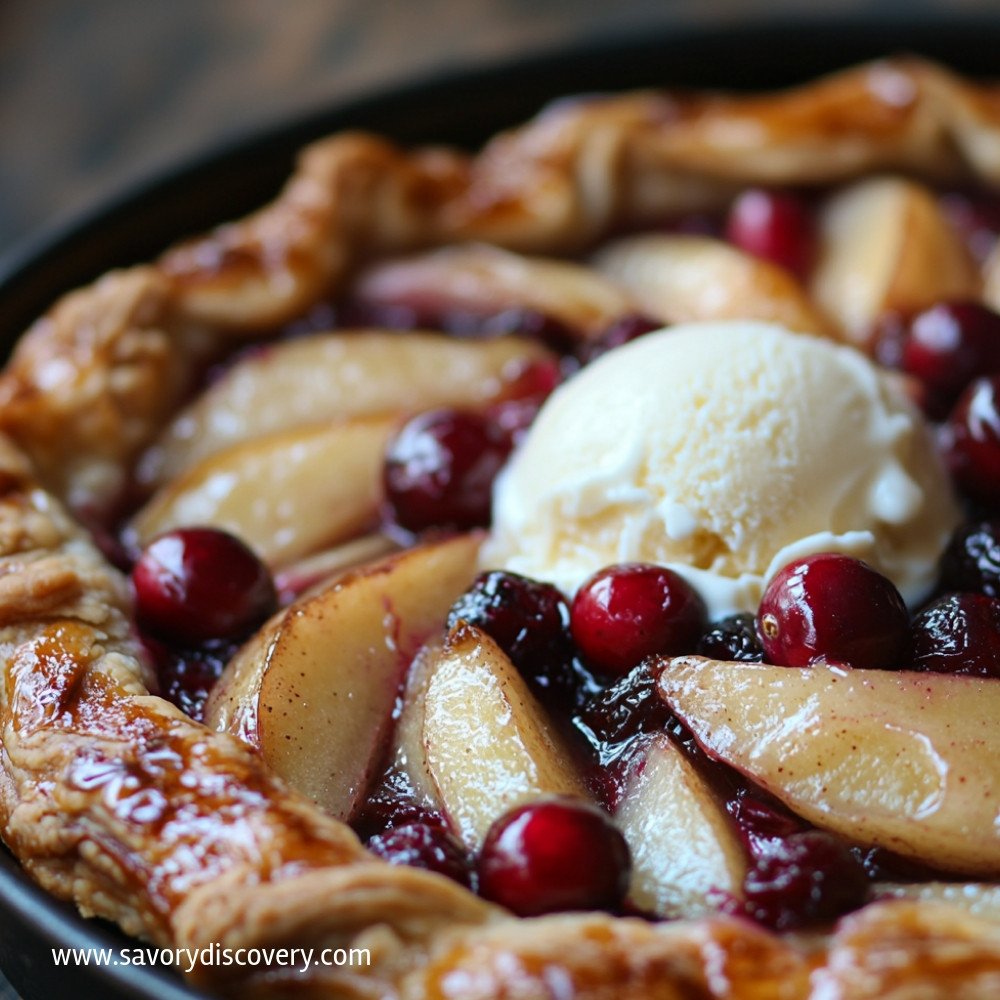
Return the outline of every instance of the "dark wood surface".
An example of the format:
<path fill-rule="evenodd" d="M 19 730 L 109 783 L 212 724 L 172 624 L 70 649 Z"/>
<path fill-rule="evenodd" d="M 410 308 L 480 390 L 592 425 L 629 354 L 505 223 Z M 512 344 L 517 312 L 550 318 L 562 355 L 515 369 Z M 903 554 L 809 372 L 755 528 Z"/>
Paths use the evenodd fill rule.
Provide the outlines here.
<path fill-rule="evenodd" d="M 16 254 L 34 235 L 64 223 L 122 189 L 224 140 L 378 87 L 457 67 L 466 67 L 568 44 L 702 24 L 743 24 L 792 14 L 807 20 L 832 12 L 829 7 L 803 0 L 428 0 L 0 0 L 0 256 Z M 1000 13 L 996 0 L 884 0 L 880 4 L 846 0 L 836 6 L 843 13 L 875 8 L 881 16 L 906 18 L 934 14 Z M 0 1000 L 16 996 L 0 975 Z"/>

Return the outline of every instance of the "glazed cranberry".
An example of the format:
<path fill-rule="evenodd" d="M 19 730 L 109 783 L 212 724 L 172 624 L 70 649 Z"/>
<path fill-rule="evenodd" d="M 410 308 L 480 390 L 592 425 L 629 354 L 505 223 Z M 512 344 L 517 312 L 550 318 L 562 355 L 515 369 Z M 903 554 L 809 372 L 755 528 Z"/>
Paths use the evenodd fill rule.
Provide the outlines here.
<path fill-rule="evenodd" d="M 907 609 L 896 587 L 887 579 L 862 561 L 841 554 L 825 553 L 798 560 L 783 568 L 771 581 L 765 591 L 758 611 L 757 626 L 767 661 L 778 665 L 800 667 L 822 660 L 858 668 L 875 669 L 899 668 L 907 662 L 909 623 Z"/>
<path fill-rule="evenodd" d="M 393 521 L 407 530 L 418 531 L 433 527 L 451 527 L 461 529 L 487 525 L 490 519 L 493 480 L 509 455 L 511 444 L 509 436 L 483 415 L 470 411 L 443 409 L 423 413 L 408 421 L 388 445 L 384 468 L 384 486 Z"/>
<path fill-rule="evenodd" d="M 912 628 L 913 670 L 1000 678 L 1000 600 L 981 594 L 963 593 L 949 595 L 936 601 L 915 617 Z"/>
<path fill-rule="evenodd" d="M 516 445 L 522 440 L 544 402 L 560 383 L 564 375 L 559 362 L 554 359 L 531 363 L 512 383 L 505 398 L 489 406 L 486 410 L 486 417 Z"/>
<path fill-rule="evenodd" d="M 582 344 L 578 353 L 582 363 L 587 364 L 609 351 L 632 341 L 649 333 L 663 328 L 665 324 L 661 321 L 643 314 L 631 314 L 620 318 L 595 338 Z"/>
<path fill-rule="evenodd" d="M 673 718 L 666 704 L 657 694 L 658 672 L 651 662 L 642 662 L 610 686 L 594 696 L 575 718 L 573 722 L 603 759 L 613 756 L 621 746 L 641 734 L 664 730 Z"/>
<path fill-rule="evenodd" d="M 727 809 L 734 820 L 745 844 L 752 855 L 756 856 L 770 849 L 773 841 L 783 840 L 794 834 L 802 832 L 807 828 L 805 822 L 774 800 L 766 799 L 763 794 L 743 788 L 727 804 Z"/>
<path fill-rule="evenodd" d="M 817 831 L 806 831 L 773 841 L 754 860 L 745 878 L 746 913 L 760 923 L 775 930 L 789 930 L 827 922 L 863 905 L 867 898 L 868 881 L 863 867 L 847 848 L 828 835 Z"/>
<path fill-rule="evenodd" d="M 367 843 L 368 850 L 391 864 L 421 868 L 444 875 L 467 887 L 472 884 L 472 864 L 466 851 L 460 842 L 440 825 L 418 822 L 396 827 L 371 837 Z"/>
<path fill-rule="evenodd" d="M 205 704 L 212 688 L 238 647 L 235 643 L 223 641 L 211 641 L 196 649 L 185 649 L 168 646 L 145 634 L 141 639 L 153 662 L 159 695 L 172 703 L 196 721 L 203 721 Z"/>
<path fill-rule="evenodd" d="M 573 638 L 585 659 L 595 667 L 611 675 L 622 674 L 650 654 L 677 654 L 692 651 L 705 624 L 705 607 L 700 597 L 682 577 L 667 568 L 644 563 L 626 563 L 608 567 L 591 576 L 578 590 L 571 607 L 571 627 Z"/>
<path fill-rule="evenodd" d="M 958 301 L 938 304 L 914 316 L 902 351 L 901 366 L 903 370 L 921 380 L 935 404 L 934 416 L 943 416 L 949 407 L 973 378 L 989 374 L 1000 369 L 1000 315 L 977 302 Z"/>
<path fill-rule="evenodd" d="M 963 393 L 944 426 L 942 438 L 943 449 L 955 484 L 969 498 L 991 506 L 1000 505 L 1000 375 L 976 379 Z"/>
<path fill-rule="evenodd" d="M 593 679 L 575 657 L 569 633 L 569 609 L 563 594 L 554 586 L 505 571 L 491 571 L 481 574 L 450 609 L 446 623 L 450 629 L 460 620 L 466 621 L 490 635 L 504 651 L 540 697 L 551 707 L 575 708 L 587 694 L 596 689 Z"/>
<path fill-rule="evenodd" d="M 715 623 L 699 639 L 696 652 L 700 655 L 718 660 L 748 662 L 759 662 L 763 660 L 763 650 L 756 628 L 754 615 L 743 613 L 727 617 Z"/>
<path fill-rule="evenodd" d="M 156 636 L 179 645 L 198 644 L 211 639 L 242 638 L 273 611 L 276 605 L 275 589 L 268 568 L 241 540 L 223 531 L 212 528 L 185 528 L 164 533 L 150 542 L 140 555 L 132 571 L 136 617 L 141 628 Z"/>
<path fill-rule="evenodd" d="M 977 191 L 953 191 L 940 196 L 941 205 L 949 221 L 960 234 L 976 262 L 983 263 L 995 247 L 1000 229 L 1000 202 L 993 193 Z"/>
<path fill-rule="evenodd" d="M 597 807 L 580 799 L 550 798 L 517 807 L 495 821 L 486 835 L 478 865 L 480 894 L 523 917 L 568 910 L 614 909 L 621 903 L 627 889 L 631 864 L 627 843 L 608 815 Z"/>
<path fill-rule="evenodd" d="M 941 559 L 941 588 L 946 591 L 964 591 L 981 593 L 993 598 L 1000 598 L 1000 520 L 988 520 L 961 525 L 954 533 Z"/>
<path fill-rule="evenodd" d="M 815 253 L 815 231 L 813 214 L 804 199 L 792 193 L 750 188 L 744 192 L 732 203 L 726 223 L 726 237 L 731 243 L 749 253 L 782 266 L 800 278 L 808 274 L 812 266 Z"/>

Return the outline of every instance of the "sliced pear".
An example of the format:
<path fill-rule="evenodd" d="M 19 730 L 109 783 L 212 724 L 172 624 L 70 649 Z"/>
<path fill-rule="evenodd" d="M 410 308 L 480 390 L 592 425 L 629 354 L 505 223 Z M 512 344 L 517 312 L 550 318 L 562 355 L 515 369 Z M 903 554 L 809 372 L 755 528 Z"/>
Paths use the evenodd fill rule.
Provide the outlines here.
<path fill-rule="evenodd" d="M 245 357 L 176 417 L 138 463 L 137 477 L 142 484 L 159 485 L 207 456 L 239 442 L 291 427 L 449 405 L 474 406 L 497 399 L 530 361 L 552 356 L 540 345 L 520 338 L 504 337 L 481 341 L 462 341 L 433 333 L 360 332 L 317 334 L 273 345 Z"/>
<path fill-rule="evenodd" d="M 402 419 L 389 415 L 328 425 L 298 427 L 243 442 L 207 457 L 162 488 L 132 520 L 131 531 L 141 546 L 163 531 L 186 525 L 208 525 L 228 530 L 244 540 L 272 567 L 281 566 L 322 549 L 350 540 L 376 524 L 382 495 L 382 469 L 386 444 Z"/>
<path fill-rule="evenodd" d="M 917 883 L 874 883 L 871 894 L 873 899 L 901 899 L 923 902 L 944 903 L 955 906 L 974 916 L 1000 921 L 1000 885 L 990 883 L 948 882 L 921 882 Z"/>
<path fill-rule="evenodd" d="M 930 673 L 851 670 L 820 665 L 801 669 L 683 657 L 664 661 L 658 692 L 709 753 L 745 773 L 813 824 L 860 843 L 881 846 L 938 868 L 975 875 L 1000 875 L 1000 725 L 1000 681 Z"/>
<path fill-rule="evenodd" d="M 400 549 L 400 544 L 388 536 L 377 532 L 362 536 L 317 552 L 278 570 L 274 575 L 274 581 L 279 600 L 282 605 L 288 604 L 317 588 L 331 583 L 336 576 L 365 563 L 369 563 Z"/>
<path fill-rule="evenodd" d="M 748 859 L 720 802 L 680 749 L 664 733 L 651 737 L 625 786 L 616 818 L 631 850 L 633 866 L 628 899 L 641 910 L 665 917 L 698 917 L 718 911 L 712 904 L 713 898 L 741 898 Z"/>
<path fill-rule="evenodd" d="M 425 758 L 438 798 L 453 829 L 473 851 L 479 848 L 491 823 L 508 809 L 546 793 L 589 797 L 576 765 L 543 709 L 508 658 L 488 635 L 462 621 L 447 636 L 445 651 L 433 671 L 425 695 L 423 739 Z"/>
<path fill-rule="evenodd" d="M 419 316 L 459 311 L 477 315 L 491 315 L 510 309 L 525 308 L 556 319 L 570 332 L 584 337 L 596 335 L 623 316 L 636 311 L 636 305 L 625 291 L 592 269 L 576 263 L 523 256 L 483 244 L 468 244 L 434 251 L 375 265 L 360 275 L 350 292 L 360 301 L 369 305 L 411 309 Z"/>
<path fill-rule="evenodd" d="M 396 770 L 403 776 L 418 802 L 432 809 L 441 809 L 442 805 L 428 765 L 423 737 L 426 695 L 433 674 L 444 655 L 444 635 L 431 638 L 418 653 L 408 671 L 402 704 L 396 726 L 390 759 Z"/>
<path fill-rule="evenodd" d="M 338 819 L 349 819 L 364 794 L 375 770 L 384 763 L 384 747 L 408 665 L 421 645 L 443 625 L 449 607 L 475 576 L 481 536 L 474 533 L 414 548 L 348 574 L 317 594 L 293 604 L 273 618 L 230 662 L 206 705 L 206 724 L 235 734 L 257 747 L 273 771 Z"/>
<path fill-rule="evenodd" d="M 981 285 L 977 267 L 957 232 L 953 229 L 931 191 L 916 182 L 896 177 L 880 177 L 860 181 L 833 195 L 818 214 L 819 250 L 811 282 L 812 294 L 821 307 L 834 318 L 849 340 L 863 345 L 879 315 L 895 310 L 907 314 L 948 298 L 977 297 Z"/>
<path fill-rule="evenodd" d="M 783 268 L 745 253 L 720 240 L 687 234 L 647 234 L 623 238 L 602 248 L 593 259 L 598 270 L 630 292 L 642 310 L 666 323 L 731 319 L 752 319 L 775 322 L 800 333 L 828 333 L 830 324 L 812 304 L 798 281 Z"/>

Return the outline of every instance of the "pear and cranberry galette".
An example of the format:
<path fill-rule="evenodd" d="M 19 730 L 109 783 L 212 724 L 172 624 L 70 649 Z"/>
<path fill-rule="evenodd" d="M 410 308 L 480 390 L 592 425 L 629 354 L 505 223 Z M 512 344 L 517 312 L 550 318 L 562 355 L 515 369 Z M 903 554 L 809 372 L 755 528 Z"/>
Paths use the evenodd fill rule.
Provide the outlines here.
<path fill-rule="evenodd" d="M 562 101 L 470 156 L 439 147 L 405 151 L 369 134 L 338 135 L 307 148 L 282 194 L 261 211 L 65 296 L 22 337 L 0 379 L 0 835 L 30 875 L 52 893 L 159 946 L 368 948 L 367 967 L 196 966 L 191 980 L 220 995 L 472 1000 L 494 998 L 742 998 L 991 997 L 1000 994 L 1000 188 L 1000 91 L 914 59 L 874 63 L 773 96 L 643 93 Z"/>

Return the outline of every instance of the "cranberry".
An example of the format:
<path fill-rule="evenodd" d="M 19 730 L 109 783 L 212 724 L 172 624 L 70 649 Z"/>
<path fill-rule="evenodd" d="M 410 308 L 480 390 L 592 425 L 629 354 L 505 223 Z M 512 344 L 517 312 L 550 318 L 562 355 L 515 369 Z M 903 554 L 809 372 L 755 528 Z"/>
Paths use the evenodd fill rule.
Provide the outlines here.
<path fill-rule="evenodd" d="M 569 632 L 569 609 L 563 594 L 554 586 L 505 571 L 490 571 L 480 575 L 450 609 L 447 621 L 449 629 L 462 619 L 484 631 L 494 639 L 546 703 L 563 707 L 575 707 L 585 693 L 595 689 L 593 679 L 575 659 Z"/>
<path fill-rule="evenodd" d="M 1000 520 L 987 520 L 962 525 L 955 531 L 941 559 L 941 587 L 946 591 L 961 591 L 978 592 L 994 598 L 1000 597 Z"/>
<path fill-rule="evenodd" d="M 384 469 L 384 488 L 393 519 L 400 526 L 411 531 L 419 531 L 436 526 L 463 529 L 487 525 L 490 521 L 492 482 L 510 453 L 510 437 L 486 417 L 473 411 L 442 409 L 423 413 L 409 420 L 388 445 Z"/>
<path fill-rule="evenodd" d="M 275 588 L 267 567 L 241 540 L 223 531 L 212 528 L 185 528 L 164 533 L 149 543 L 140 555 L 132 571 L 136 617 L 141 627 L 155 636 L 181 645 L 198 644 L 211 639 L 234 639 L 244 637 L 276 608 Z"/>
<path fill-rule="evenodd" d="M 611 566 L 599 571 L 584 582 L 575 596 L 571 610 L 571 627 L 573 638 L 584 657 L 597 668 L 611 675 L 622 674 L 650 654 L 677 654 L 692 651 L 705 624 L 705 608 L 701 599 L 684 579 L 670 569 L 650 564 L 628 563 Z"/>
<path fill-rule="evenodd" d="M 786 809 L 783 805 L 759 791 L 751 791 L 744 787 L 727 804 L 727 809 L 734 820 L 747 848 L 754 857 L 771 849 L 772 842 L 782 840 L 807 829 L 806 823 Z"/>
<path fill-rule="evenodd" d="M 463 845 L 442 826 L 424 822 L 415 822 L 390 829 L 369 839 L 366 845 L 369 851 L 391 864 L 421 868 L 444 875 L 467 887 L 471 886 L 473 866 Z"/>
<path fill-rule="evenodd" d="M 747 915 L 774 930 L 788 930 L 827 922 L 864 904 L 868 890 L 868 881 L 863 867 L 847 848 L 828 835 L 818 831 L 806 831 L 773 841 L 755 859 L 745 878 L 744 887 Z"/>
<path fill-rule="evenodd" d="M 197 649 L 184 649 L 172 648 L 149 636 L 142 636 L 143 642 L 153 661 L 157 679 L 158 693 L 196 721 L 203 721 L 205 704 L 213 686 L 221 675 L 222 671 L 237 649 L 237 644 L 224 641 L 209 642 Z"/>
<path fill-rule="evenodd" d="M 663 328 L 665 324 L 660 320 L 641 314 L 631 314 L 619 318 L 595 338 L 583 343 L 579 350 L 579 356 L 582 363 L 587 364 L 609 351 L 632 341 L 646 334 Z"/>
<path fill-rule="evenodd" d="M 621 903 L 628 886 L 631 863 L 626 841 L 607 814 L 588 802 L 566 798 L 548 798 L 517 807 L 497 819 L 488 831 L 481 852 L 478 869 L 480 894 L 523 917 L 565 910 L 614 909 Z"/>
<path fill-rule="evenodd" d="M 949 595 L 936 601 L 915 617 L 912 628 L 913 669 L 935 672 L 1000 678 L 1000 600 L 982 594 L 962 593 Z"/>
<path fill-rule="evenodd" d="M 594 696 L 575 718 L 574 723 L 603 758 L 613 756 L 621 746 L 641 734 L 662 731 L 673 718 L 666 704 L 657 694 L 658 671 L 647 661 L 639 664 L 609 687 Z"/>
<path fill-rule="evenodd" d="M 1000 397 L 1000 376 L 995 375 L 978 379 L 971 383 L 962 395 L 945 424 L 942 441 L 945 455 L 953 478 L 959 489 L 970 498 L 992 506 L 1000 504 Z"/>
<path fill-rule="evenodd" d="M 717 660 L 751 662 L 759 662 L 763 660 L 763 650 L 756 628 L 754 616 L 746 613 L 729 616 L 715 623 L 701 637 L 696 648 L 697 654 Z"/>
<path fill-rule="evenodd" d="M 981 264 L 985 261 L 996 245 L 1000 227 L 1000 202 L 993 193 L 974 191 L 955 191 L 941 195 L 941 205 L 949 221 L 962 237 L 974 259 Z"/>
<path fill-rule="evenodd" d="M 760 189 L 750 189 L 743 192 L 731 205 L 726 225 L 726 237 L 731 243 L 749 253 L 784 267 L 799 278 L 805 277 L 811 269 L 815 254 L 815 231 L 813 214 L 805 199 L 792 193 Z"/>
<path fill-rule="evenodd" d="M 912 320 L 902 353 L 901 366 L 903 370 L 921 380 L 927 388 L 929 400 L 933 402 L 931 416 L 943 416 L 971 379 L 1000 370 L 1000 315 L 977 302 L 961 301 L 940 303 L 920 313 Z"/>
<path fill-rule="evenodd" d="M 868 335 L 868 342 L 875 360 L 884 367 L 892 369 L 901 369 L 903 362 L 903 354 L 909 334 L 909 324 L 905 316 L 895 311 L 889 311 L 882 314 L 877 318 Z"/>
<path fill-rule="evenodd" d="M 783 568 L 767 586 L 759 608 L 757 624 L 765 654 L 770 663 L 798 668 L 822 660 L 858 668 L 885 669 L 902 667 L 906 662 L 909 627 L 908 613 L 901 596 L 893 583 L 861 561 L 841 554 L 825 553 L 798 560 Z"/>

